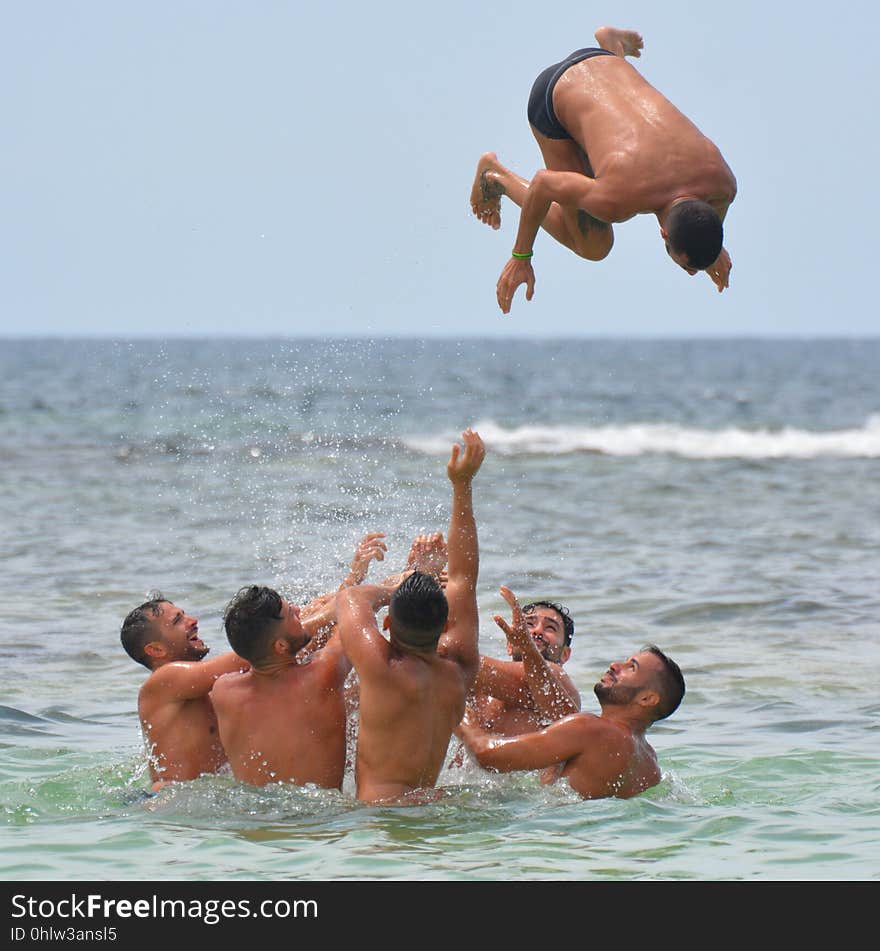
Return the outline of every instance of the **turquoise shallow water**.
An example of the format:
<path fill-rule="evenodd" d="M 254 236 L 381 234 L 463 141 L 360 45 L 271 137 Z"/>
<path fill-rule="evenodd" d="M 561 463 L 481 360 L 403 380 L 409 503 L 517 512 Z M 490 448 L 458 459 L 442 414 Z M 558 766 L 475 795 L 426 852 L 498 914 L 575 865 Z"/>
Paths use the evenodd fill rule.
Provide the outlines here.
<path fill-rule="evenodd" d="M 473 774 L 450 778 L 447 797 L 439 803 L 404 809 L 366 807 L 354 803 L 350 794 L 284 787 L 246 788 L 229 777 L 207 777 L 143 803 L 133 793 L 139 766 L 135 759 L 110 766 L 88 765 L 82 756 L 56 750 L 51 770 L 21 762 L 33 779 L 4 783 L 6 821 L 4 859 L 7 877 L 19 880 L 344 880 L 348 879 L 427 880 L 537 880 L 870 879 L 876 877 L 877 789 L 868 782 L 842 785 L 838 777 L 871 769 L 869 754 L 818 752 L 799 744 L 781 756 L 731 756 L 682 746 L 665 757 L 665 777 L 661 785 L 635 800 L 584 803 L 563 787 L 541 788 L 531 776 L 493 777 Z M 681 774 L 698 773 L 689 782 Z"/>
<path fill-rule="evenodd" d="M 0 818 L 2 878 L 26 880 L 767 880 L 877 880 L 880 866 L 880 709 L 876 690 L 880 656 L 880 479 L 880 342 L 337 342 L 297 341 L 85 342 L 7 341 L 0 357 L 0 514 L 4 528 L 0 628 Z M 481 645 L 500 656 L 502 637 L 490 618 L 502 605 L 497 586 L 565 601 L 578 624 L 569 671 L 593 710 L 592 685 L 609 663 L 652 641 L 680 661 L 689 685 L 683 708 L 651 732 L 665 774 L 661 785 L 634 800 L 583 803 L 564 786 L 542 787 L 533 775 L 491 776 L 471 765 L 443 772 L 447 796 L 435 804 L 396 810 L 356 804 L 348 777 L 342 793 L 276 787 L 254 790 L 226 776 L 207 777 L 145 802 L 146 777 L 134 706 L 143 673 L 118 647 L 118 624 L 152 587 L 193 610 L 214 653 L 226 648 L 219 620 L 224 603 L 242 583 L 273 583 L 300 601 L 339 582 L 356 541 L 369 529 L 389 533 L 389 568 L 398 567 L 415 532 L 445 527 L 449 512 L 444 466 L 452 439 L 467 424 L 477 424 L 490 451 L 475 488 L 481 543 Z"/>

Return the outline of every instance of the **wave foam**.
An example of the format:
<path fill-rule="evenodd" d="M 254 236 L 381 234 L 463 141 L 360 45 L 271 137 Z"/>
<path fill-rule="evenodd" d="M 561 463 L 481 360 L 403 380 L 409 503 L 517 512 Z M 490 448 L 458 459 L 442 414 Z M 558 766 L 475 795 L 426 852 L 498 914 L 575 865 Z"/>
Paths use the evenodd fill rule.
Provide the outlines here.
<path fill-rule="evenodd" d="M 618 456 L 665 454 L 697 459 L 743 458 L 748 459 L 808 459 L 824 457 L 851 458 L 880 458 L 880 415 L 871 415 L 862 428 L 825 431 L 814 431 L 785 427 L 778 430 L 729 428 L 712 430 L 662 423 L 637 423 L 594 427 L 548 426 L 529 425 L 507 429 L 490 420 L 477 423 L 474 427 L 482 436 L 488 448 L 503 455 L 558 454 L 589 452 Z M 446 454 L 458 433 L 424 438 L 408 437 L 403 442 L 410 448 L 430 454 Z"/>

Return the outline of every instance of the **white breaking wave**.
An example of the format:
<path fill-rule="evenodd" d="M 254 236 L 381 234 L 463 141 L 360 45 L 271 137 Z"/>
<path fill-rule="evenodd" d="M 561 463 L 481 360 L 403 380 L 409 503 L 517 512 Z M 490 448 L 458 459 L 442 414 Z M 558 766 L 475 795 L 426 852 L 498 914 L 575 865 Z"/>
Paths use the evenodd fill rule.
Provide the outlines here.
<path fill-rule="evenodd" d="M 699 459 L 741 458 L 748 459 L 808 459 L 824 457 L 853 458 L 880 458 L 880 415 L 871 415 L 862 428 L 827 431 L 813 431 L 787 427 L 778 430 L 729 428 L 713 430 L 660 423 L 638 423 L 592 427 L 529 425 L 506 429 L 490 420 L 478 422 L 474 426 L 490 450 L 505 455 L 593 452 L 616 456 L 633 456 L 663 454 Z M 403 441 L 408 447 L 430 454 L 445 454 L 461 434 L 451 433 L 423 438 L 407 437 Z"/>

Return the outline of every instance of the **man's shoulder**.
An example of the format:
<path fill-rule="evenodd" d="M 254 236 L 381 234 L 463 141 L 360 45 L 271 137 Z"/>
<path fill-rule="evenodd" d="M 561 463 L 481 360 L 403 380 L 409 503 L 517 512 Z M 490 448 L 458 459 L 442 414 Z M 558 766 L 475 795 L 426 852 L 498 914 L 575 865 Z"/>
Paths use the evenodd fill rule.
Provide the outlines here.
<path fill-rule="evenodd" d="M 476 678 L 479 668 L 479 659 L 446 647 L 441 644 L 438 647 L 432 667 L 434 671 L 434 677 L 438 680 L 450 680 L 458 684 L 462 683 L 466 680 L 470 680 L 472 686 Z"/>
<path fill-rule="evenodd" d="M 213 684 L 211 691 L 211 695 L 215 697 L 227 694 L 235 690 L 240 689 L 253 681 L 253 675 L 251 670 L 245 671 L 235 671 L 226 673 L 218 677 Z"/>
<path fill-rule="evenodd" d="M 151 672 L 140 688 L 138 695 L 138 701 L 139 709 L 156 709 L 166 705 L 176 703 L 181 700 L 180 693 L 186 689 L 192 675 L 190 668 L 195 667 L 198 662 L 174 662 L 164 665 Z"/>
<path fill-rule="evenodd" d="M 568 715 L 556 723 L 571 722 L 571 729 L 577 731 L 585 745 L 583 752 L 589 755 L 596 754 L 604 757 L 615 751 L 621 755 L 630 755 L 634 749 L 635 739 L 631 729 L 622 723 L 587 712 L 581 712 Z"/>
<path fill-rule="evenodd" d="M 507 658 L 498 658 L 483 654 L 480 654 L 479 660 L 481 667 L 485 666 L 486 668 L 519 673 L 524 677 L 524 666 L 522 661 L 517 661 Z"/>
<path fill-rule="evenodd" d="M 554 667 L 558 672 L 560 682 L 561 682 L 580 698 L 581 697 L 581 693 L 571 677 L 564 668 L 563 665 L 556 665 L 550 664 L 549 666 Z"/>
<path fill-rule="evenodd" d="M 605 735 L 611 736 L 618 729 L 610 727 L 609 723 L 597 715 L 589 712 L 575 712 L 567 715 L 554 722 L 568 729 L 593 737 Z"/>
<path fill-rule="evenodd" d="M 477 617 L 463 618 L 452 624 L 440 637 L 437 647 L 437 655 L 457 663 L 461 662 L 460 657 L 466 657 L 468 663 L 479 664 L 480 656 L 477 646 L 479 623 Z"/>
<path fill-rule="evenodd" d="M 187 676 L 189 672 L 188 668 L 195 662 L 188 662 L 178 661 L 164 664 L 151 672 L 140 688 L 139 696 L 143 698 L 158 694 Z"/>
<path fill-rule="evenodd" d="M 328 648 L 323 648 L 313 654 L 304 662 L 298 663 L 288 676 L 292 683 L 300 680 L 316 685 L 319 690 L 330 691 L 341 689 L 347 677 L 350 667 L 346 662 L 344 653 L 331 651 L 325 654 Z"/>
<path fill-rule="evenodd" d="M 417 655 L 392 649 L 387 663 L 384 668 L 387 678 L 399 689 L 415 693 L 422 693 L 431 685 L 444 684 L 451 681 L 457 683 L 461 681 L 461 668 L 458 660 L 444 655 L 439 649 L 433 655 Z"/>

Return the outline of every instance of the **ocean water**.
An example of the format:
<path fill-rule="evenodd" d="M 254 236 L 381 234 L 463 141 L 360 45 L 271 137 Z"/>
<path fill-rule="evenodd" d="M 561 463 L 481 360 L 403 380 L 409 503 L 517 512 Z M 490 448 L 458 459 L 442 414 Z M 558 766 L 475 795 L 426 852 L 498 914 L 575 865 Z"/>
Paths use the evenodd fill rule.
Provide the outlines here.
<path fill-rule="evenodd" d="M 3 880 L 401 880 L 878 880 L 880 866 L 880 341 L 466 341 L 250 340 L 0 340 L 0 509 L 3 565 L 0 598 L 0 801 Z M 534 774 L 490 775 L 472 764 L 444 770 L 442 800 L 413 808 L 367 807 L 354 801 L 350 775 L 341 792 L 275 786 L 254 790 L 223 774 L 172 787 L 145 803 L 146 765 L 136 714 L 136 695 L 146 673 L 122 652 L 117 634 L 124 615 L 155 588 L 198 616 L 203 637 L 216 654 L 227 648 L 220 621 L 224 604 L 243 583 L 271 583 L 299 602 L 339 584 L 358 539 L 367 531 L 386 531 L 390 552 L 370 576 L 400 568 L 414 533 L 447 528 L 450 493 L 444 470 L 450 446 L 468 424 L 481 431 L 489 451 L 474 488 L 481 549 L 481 650 L 501 657 L 504 641 L 491 616 L 505 607 L 497 589 L 507 583 L 520 597 L 549 597 L 567 603 L 577 623 L 570 671 L 589 710 L 597 710 L 591 687 L 610 662 L 654 642 L 681 663 L 689 687 L 681 709 L 649 732 L 665 776 L 659 786 L 632 800 L 583 802 L 564 785 L 541 787 Z"/>

